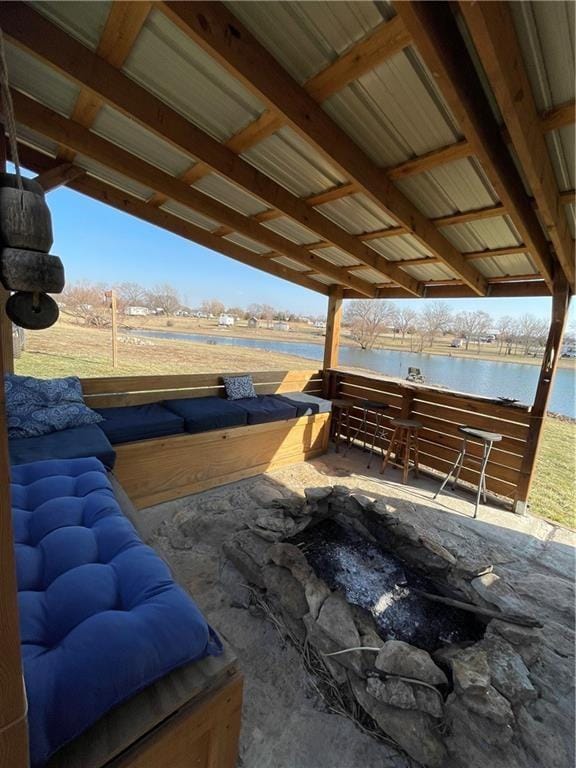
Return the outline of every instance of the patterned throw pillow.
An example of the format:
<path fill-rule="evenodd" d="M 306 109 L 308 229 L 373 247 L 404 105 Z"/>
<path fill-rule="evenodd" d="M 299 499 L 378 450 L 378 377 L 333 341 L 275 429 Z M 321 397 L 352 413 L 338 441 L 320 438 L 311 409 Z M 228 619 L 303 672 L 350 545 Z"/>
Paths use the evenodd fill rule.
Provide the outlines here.
<path fill-rule="evenodd" d="M 235 400 L 253 398 L 257 397 L 252 378 L 249 374 L 245 376 L 227 377 L 223 377 L 223 378 L 227 399 L 231 400 Z"/>
<path fill-rule="evenodd" d="M 38 436 L 74 427 L 98 423 L 104 418 L 85 405 L 79 377 L 71 377 L 43 380 L 28 376 L 20 376 L 6 373 L 5 380 L 6 405 L 8 425 L 8 437 L 13 438 L 21 438 Z"/>

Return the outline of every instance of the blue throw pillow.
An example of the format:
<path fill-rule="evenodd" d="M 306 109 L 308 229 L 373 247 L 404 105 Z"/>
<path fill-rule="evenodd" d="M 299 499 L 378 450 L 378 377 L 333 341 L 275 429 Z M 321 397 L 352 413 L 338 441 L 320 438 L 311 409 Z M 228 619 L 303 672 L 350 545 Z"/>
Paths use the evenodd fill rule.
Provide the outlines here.
<path fill-rule="evenodd" d="M 15 438 L 35 437 L 70 428 L 102 422 L 103 417 L 85 405 L 79 377 L 70 377 L 43 380 L 28 376 L 20 376 L 6 373 L 5 380 L 6 406 L 8 425 L 8 437 Z"/>
<path fill-rule="evenodd" d="M 223 377 L 223 378 L 227 399 L 231 400 L 235 400 L 252 398 L 256 398 L 257 394 L 254 387 L 252 378 L 249 374 L 244 376 L 228 377 Z"/>

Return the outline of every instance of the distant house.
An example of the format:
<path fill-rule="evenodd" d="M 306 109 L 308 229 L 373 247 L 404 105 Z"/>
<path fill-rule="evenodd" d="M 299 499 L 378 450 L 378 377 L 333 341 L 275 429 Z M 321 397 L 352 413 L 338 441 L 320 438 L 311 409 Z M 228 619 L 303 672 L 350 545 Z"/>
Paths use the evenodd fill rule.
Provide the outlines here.
<path fill-rule="evenodd" d="M 314 327 L 316 328 L 323 329 L 323 331 L 326 327 L 326 322 L 321 320 L 316 320 L 314 323 Z"/>
<path fill-rule="evenodd" d="M 127 306 L 124 311 L 124 314 L 130 316 L 146 316 L 152 313 L 148 307 L 140 306 Z"/>
<path fill-rule="evenodd" d="M 258 318 L 254 317 L 250 317 L 247 324 L 249 328 L 258 328 L 259 324 Z"/>
<path fill-rule="evenodd" d="M 290 329 L 289 323 L 285 321 L 275 321 L 273 325 L 273 329 L 279 331 L 289 331 Z"/>
<path fill-rule="evenodd" d="M 224 314 L 220 314 L 218 321 L 218 325 L 224 327 L 229 327 L 234 326 L 235 320 L 231 315 Z"/>

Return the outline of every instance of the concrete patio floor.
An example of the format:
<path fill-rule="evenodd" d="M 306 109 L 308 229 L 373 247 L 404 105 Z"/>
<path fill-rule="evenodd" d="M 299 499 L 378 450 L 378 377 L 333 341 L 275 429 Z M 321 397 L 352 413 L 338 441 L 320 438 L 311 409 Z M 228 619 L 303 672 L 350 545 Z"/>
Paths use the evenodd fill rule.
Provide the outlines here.
<path fill-rule="evenodd" d="M 240 765 L 249 768 L 410 768 L 416 764 L 405 756 L 361 733 L 352 722 L 328 712 L 303 668 L 298 654 L 262 616 L 248 609 L 248 594 L 236 569 L 222 556 L 222 542 L 252 522 L 262 505 L 279 496 L 288 496 L 314 486 L 345 485 L 372 497 L 386 499 L 393 512 L 425 531 L 453 551 L 469 557 L 488 557 L 513 594 L 519 609 L 545 622 L 543 658 L 534 681 L 544 692 L 533 722 L 536 738 L 533 768 L 570 768 L 575 763 L 571 748 L 573 725 L 574 590 L 576 534 L 533 516 L 520 517 L 495 506 L 481 506 L 477 520 L 473 518 L 473 498 L 460 492 L 448 492 L 436 501 L 432 499 L 439 482 L 424 476 L 403 487 L 397 471 L 389 468 L 384 476 L 378 474 L 379 461 L 373 460 L 371 470 L 366 469 L 367 455 L 355 448 L 346 455 L 332 451 L 316 459 L 138 512 L 138 526 L 143 537 L 167 559 L 179 580 L 186 585 L 215 628 L 225 635 L 235 648 L 246 679 Z"/>

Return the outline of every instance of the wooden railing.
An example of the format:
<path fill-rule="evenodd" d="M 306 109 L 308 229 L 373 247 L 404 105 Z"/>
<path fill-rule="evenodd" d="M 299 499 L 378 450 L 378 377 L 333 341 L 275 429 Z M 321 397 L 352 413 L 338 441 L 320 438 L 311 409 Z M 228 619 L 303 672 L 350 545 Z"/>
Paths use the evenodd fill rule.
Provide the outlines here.
<path fill-rule="evenodd" d="M 302 391 L 320 395 L 322 390 L 322 371 L 316 370 L 277 371 L 207 374 L 139 376 L 88 378 L 81 380 L 86 403 L 92 407 L 106 407 L 142 404 L 168 399 L 215 396 L 224 396 L 223 376 L 244 375 L 251 374 L 257 394 L 277 394 L 295 391 Z"/>
<path fill-rule="evenodd" d="M 508 406 L 488 398 L 390 379 L 375 375 L 354 373 L 336 369 L 327 370 L 327 390 L 331 396 L 349 399 L 359 403 L 351 412 L 351 433 L 360 426 L 362 414 L 361 403 L 367 399 L 385 403 L 390 406 L 382 420 L 384 428 L 382 434 L 376 436 L 376 447 L 386 449 L 391 433 L 390 420 L 397 417 L 418 419 L 423 426 L 419 434 L 420 464 L 425 468 L 444 475 L 456 458 L 462 444 L 462 437 L 457 426 L 466 425 L 501 434 L 503 439 L 494 445 L 487 468 L 487 490 L 513 504 L 518 500 L 518 486 L 521 475 L 522 459 L 529 433 L 530 410 L 528 406 L 516 404 Z M 462 470 L 460 477 L 462 481 L 475 486 L 478 480 L 478 467 L 475 462 Z M 370 413 L 365 431 L 367 440 L 371 442 L 376 428 L 375 415 Z M 470 453 L 479 457 L 482 451 L 481 443 L 470 441 Z M 364 435 L 361 431 L 358 439 L 363 440 Z"/>

